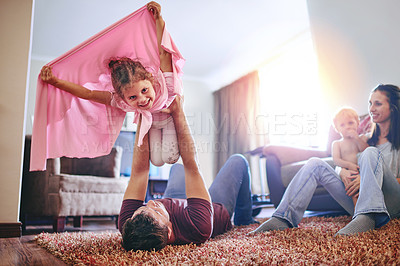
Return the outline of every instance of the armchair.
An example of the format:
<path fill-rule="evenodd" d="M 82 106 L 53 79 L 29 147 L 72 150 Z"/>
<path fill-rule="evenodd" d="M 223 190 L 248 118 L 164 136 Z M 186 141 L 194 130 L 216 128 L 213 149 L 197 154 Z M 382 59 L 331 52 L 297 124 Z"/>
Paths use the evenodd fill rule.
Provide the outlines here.
<path fill-rule="evenodd" d="M 121 158 L 123 150 L 121 147 L 114 147 L 109 155 L 93 158 L 65 158 L 47 159 L 47 171 L 29 171 L 31 142 L 31 136 L 26 136 L 25 141 L 25 147 L 22 182 L 21 209 L 21 219 L 24 229 L 30 218 L 35 218 L 42 217 L 51 218 L 53 222 L 53 228 L 55 232 L 63 231 L 65 225 L 66 217 L 74 217 L 74 226 L 79 228 L 82 224 L 82 216 L 117 216 L 119 213 L 124 193 L 128 183 L 128 178 L 120 178 L 120 172 Z"/>

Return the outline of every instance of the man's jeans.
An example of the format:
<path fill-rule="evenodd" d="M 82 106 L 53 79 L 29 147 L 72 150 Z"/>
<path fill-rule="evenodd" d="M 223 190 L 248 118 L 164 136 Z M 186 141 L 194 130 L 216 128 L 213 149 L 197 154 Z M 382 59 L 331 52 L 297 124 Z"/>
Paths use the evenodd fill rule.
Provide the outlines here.
<path fill-rule="evenodd" d="M 234 225 L 244 225 L 252 222 L 252 203 L 250 183 L 250 173 L 248 163 L 244 156 L 237 154 L 231 156 L 220 170 L 209 189 L 212 202 L 223 204 L 228 211 L 231 218 L 234 212 Z M 167 187 L 164 194 L 164 198 L 186 198 L 184 166 L 180 164 L 174 164 L 171 168 Z"/>
<path fill-rule="evenodd" d="M 346 191 L 343 183 L 338 175 L 327 163 L 318 158 L 311 158 L 300 170 L 295 176 L 288 186 L 282 199 L 273 216 L 287 220 L 291 225 L 295 227 L 299 224 L 316 188 L 319 184 L 323 186 L 340 205 L 350 214 L 354 214 L 353 218 L 360 214 L 371 213 L 375 213 L 376 227 L 380 227 L 390 221 L 389 214 L 392 218 L 400 216 L 400 185 L 384 163 L 381 155 L 377 148 L 373 147 L 368 147 L 360 156 L 358 162 L 360 169 L 360 175 L 361 179 L 360 184 L 359 196 L 354 212 L 354 205 L 350 196 L 346 195 Z"/>

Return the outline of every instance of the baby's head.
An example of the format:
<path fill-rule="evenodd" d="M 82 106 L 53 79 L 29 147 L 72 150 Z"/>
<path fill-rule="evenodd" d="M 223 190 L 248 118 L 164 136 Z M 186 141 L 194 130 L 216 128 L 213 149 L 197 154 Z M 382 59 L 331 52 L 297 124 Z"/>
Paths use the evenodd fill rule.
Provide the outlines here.
<path fill-rule="evenodd" d="M 341 108 L 336 114 L 333 120 L 333 123 L 336 130 L 339 133 L 343 136 L 346 132 L 350 130 L 355 130 L 356 132 L 360 122 L 359 117 L 357 113 L 354 109 L 346 107 L 347 108 Z"/>
<path fill-rule="evenodd" d="M 123 58 L 111 59 L 108 64 L 111 74 L 112 84 L 117 94 L 131 106 L 138 109 L 146 110 L 152 107 L 155 98 L 154 81 L 152 74 L 145 69 L 141 63 L 126 57 L 121 57 Z"/>

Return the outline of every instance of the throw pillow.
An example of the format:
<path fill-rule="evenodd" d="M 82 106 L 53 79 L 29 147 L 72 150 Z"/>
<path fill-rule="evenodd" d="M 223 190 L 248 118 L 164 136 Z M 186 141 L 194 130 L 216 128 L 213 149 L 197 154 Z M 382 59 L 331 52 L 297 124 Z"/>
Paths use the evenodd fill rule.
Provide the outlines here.
<path fill-rule="evenodd" d="M 115 146 L 108 155 L 98 157 L 94 158 L 73 158 L 61 157 L 61 173 L 76 175 L 88 175 L 105 177 L 109 177 L 120 178 L 120 171 L 123 149 L 123 148 L 119 146 Z"/>

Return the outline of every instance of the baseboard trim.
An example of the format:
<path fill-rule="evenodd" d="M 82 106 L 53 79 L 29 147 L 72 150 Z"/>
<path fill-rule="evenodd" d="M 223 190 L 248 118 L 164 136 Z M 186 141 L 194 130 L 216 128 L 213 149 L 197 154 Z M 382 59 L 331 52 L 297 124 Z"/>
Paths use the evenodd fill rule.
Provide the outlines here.
<path fill-rule="evenodd" d="M 4 238 L 21 237 L 22 233 L 22 224 L 21 222 L 18 222 L 14 223 L 0 223 L 0 238 Z"/>

